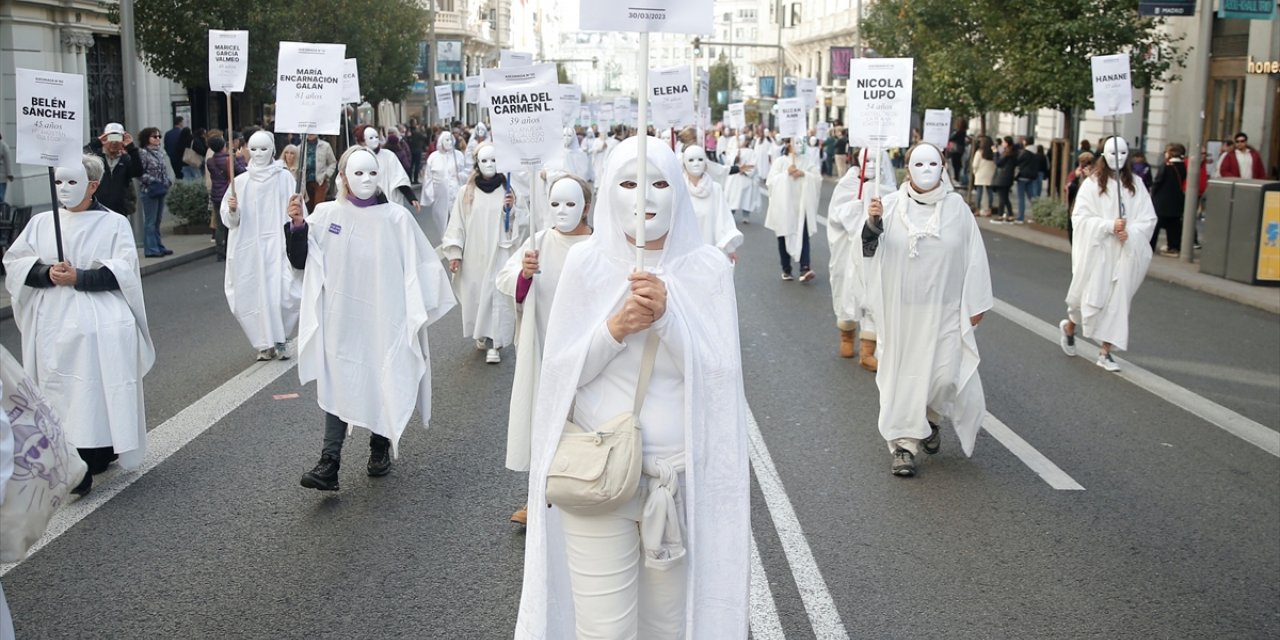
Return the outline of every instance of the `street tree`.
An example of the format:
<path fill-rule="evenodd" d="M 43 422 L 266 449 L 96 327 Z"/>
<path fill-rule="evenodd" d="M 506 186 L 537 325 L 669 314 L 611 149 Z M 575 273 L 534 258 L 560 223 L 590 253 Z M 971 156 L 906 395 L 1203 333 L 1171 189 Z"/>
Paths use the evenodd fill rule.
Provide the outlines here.
<path fill-rule="evenodd" d="M 727 108 L 728 103 L 732 100 L 733 89 L 737 87 L 737 80 L 733 64 L 724 59 L 720 59 L 710 67 L 709 80 L 709 93 L 712 121 L 722 121 L 724 112 Z"/>

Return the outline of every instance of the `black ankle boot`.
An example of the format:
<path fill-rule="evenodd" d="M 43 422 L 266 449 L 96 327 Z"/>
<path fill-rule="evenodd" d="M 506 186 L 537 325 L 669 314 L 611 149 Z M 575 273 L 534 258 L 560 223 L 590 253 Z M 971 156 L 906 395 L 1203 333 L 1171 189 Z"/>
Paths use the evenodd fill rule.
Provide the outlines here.
<path fill-rule="evenodd" d="M 86 471 L 82 480 L 79 484 L 70 491 L 71 494 L 83 497 L 90 493 L 92 486 L 92 474 Z"/>
<path fill-rule="evenodd" d="M 371 477 L 379 477 L 387 475 L 390 471 L 391 465 L 391 458 L 390 454 L 391 444 L 390 440 L 382 436 L 372 434 L 370 440 L 370 455 L 367 464 L 367 474 Z"/>
<path fill-rule="evenodd" d="M 300 483 L 302 487 L 325 491 L 339 491 L 339 481 L 338 474 L 340 466 L 340 460 L 336 457 L 326 454 L 321 456 L 319 461 L 313 469 L 302 476 Z"/>

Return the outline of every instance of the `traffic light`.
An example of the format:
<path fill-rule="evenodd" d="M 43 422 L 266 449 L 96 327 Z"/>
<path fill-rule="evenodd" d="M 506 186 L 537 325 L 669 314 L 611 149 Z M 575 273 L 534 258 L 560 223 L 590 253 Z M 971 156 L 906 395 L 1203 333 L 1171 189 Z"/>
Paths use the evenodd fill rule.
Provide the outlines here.
<path fill-rule="evenodd" d="M 695 57 L 700 57 L 702 53 L 701 45 L 701 41 L 700 37 L 695 37 L 693 40 L 693 52 Z"/>

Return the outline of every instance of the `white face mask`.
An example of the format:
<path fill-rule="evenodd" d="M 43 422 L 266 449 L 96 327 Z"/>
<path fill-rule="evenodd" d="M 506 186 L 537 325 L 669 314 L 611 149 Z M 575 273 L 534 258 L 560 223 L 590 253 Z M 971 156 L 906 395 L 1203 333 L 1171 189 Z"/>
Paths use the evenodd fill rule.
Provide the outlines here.
<path fill-rule="evenodd" d="M 380 145 L 380 138 L 378 132 L 371 127 L 364 132 L 364 145 L 371 150 L 376 152 Z"/>
<path fill-rule="evenodd" d="M 456 144 L 452 134 L 446 133 L 442 133 L 439 138 L 437 144 L 437 150 L 448 151 L 455 150 Z"/>
<path fill-rule="evenodd" d="M 646 219 L 644 223 L 646 241 L 656 240 L 665 236 L 671 228 L 673 212 L 673 189 L 669 186 L 659 170 L 654 164 L 649 163 L 647 173 L 649 183 L 645 190 L 645 205 Z M 639 186 L 636 181 L 638 172 L 636 160 L 632 159 L 622 166 L 620 171 L 614 176 L 615 180 L 613 184 L 608 185 L 610 202 L 616 222 L 628 237 L 634 236 L 635 218 L 636 190 Z"/>
<path fill-rule="evenodd" d="M 55 170 L 55 189 L 59 203 L 66 208 L 75 208 L 85 200 L 90 181 L 82 164 L 72 168 L 66 168 L 60 167 Z"/>
<path fill-rule="evenodd" d="M 343 174 L 348 190 L 354 196 L 361 199 L 368 199 L 374 196 L 377 192 L 379 184 L 378 176 L 379 166 L 376 158 L 370 153 L 353 152 L 348 158 Z"/>
<path fill-rule="evenodd" d="M 256 167 L 266 167 L 272 162 L 274 154 L 274 140 L 271 134 L 261 131 L 257 131 L 251 136 L 249 142 L 250 165 Z"/>
<path fill-rule="evenodd" d="M 928 144 L 923 144 L 915 149 L 908 161 L 908 168 L 911 181 L 919 191 L 928 191 L 938 186 L 941 180 L 941 175 L 943 166 L 940 154 L 936 148 Z"/>
<path fill-rule="evenodd" d="M 563 136 L 563 143 L 565 148 L 571 148 L 573 144 L 577 142 L 577 138 L 575 132 L 571 129 L 565 129 Z"/>
<path fill-rule="evenodd" d="M 1111 137 L 1104 142 L 1103 153 L 1106 164 L 1114 171 L 1119 171 L 1125 164 L 1129 156 L 1129 149 L 1125 139 L 1116 137 Z"/>
<path fill-rule="evenodd" d="M 691 176 L 696 177 L 700 177 L 705 174 L 707 158 L 705 152 L 701 147 L 691 146 L 684 151 L 683 156 L 683 162 L 685 170 Z"/>
<path fill-rule="evenodd" d="M 557 230 L 563 233 L 570 233 L 580 225 L 585 215 L 584 195 L 581 185 L 574 179 L 561 179 L 554 183 L 549 192 L 550 207 L 554 217 L 554 225 Z"/>
<path fill-rule="evenodd" d="M 495 149 L 491 146 L 486 146 L 477 152 L 476 158 L 479 172 L 486 179 L 491 178 L 497 174 L 496 153 Z"/>

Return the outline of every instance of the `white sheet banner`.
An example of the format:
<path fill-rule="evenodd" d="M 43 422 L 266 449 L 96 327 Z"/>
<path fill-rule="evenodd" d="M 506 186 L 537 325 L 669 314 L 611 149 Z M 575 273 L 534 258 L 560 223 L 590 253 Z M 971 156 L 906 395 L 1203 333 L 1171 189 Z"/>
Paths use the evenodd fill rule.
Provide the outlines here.
<path fill-rule="evenodd" d="M 69 168 L 81 166 L 85 131 L 85 81 L 82 75 L 16 68 L 17 136 L 15 142 L 17 163 Z"/>
<path fill-rule="evenodd" d="M 804 108 L 809 109 L 817 107 L 817 80 L 813 78 L 798 78 L 797 83 L 796 96 L 802 100 Z"/>
<path fill-rule="evenodd" d="M 805 107 L 801 98 L 785 98 L 778 101 L 776 108 L 778 123 L 778 135 L 782 138 L 802 139 L 806 135 Z"/>
<path fill-rule="evenodd" d="M 727 109 L 725 113 L 726 124 L 731 128 L 735 130 L 739 130 L 745 128 L 746 124 L 745 115 L 745 103 L 731 103 L 727 105 Z"/>
<path fill-rule="evenodd" d="M 1132 88 L 1129 57 L 1126 53 L 1091 57 L 1091 62 L 1094 108 L 1098 115 L 1104 116 L 1128 114 L 1132 112 Z"/>
<path fill-rule="evenodd" d="M 336 135 L 340 133 L 340 108 L 342 97 L 342 79 L 345 63 L 345 44 L 281 42 L 278 57 L 275 129 L 276 133 L 314 133 L 324 135 Z"/>
<path fill-rule="evenodd" d="M 243 92 L 248 70 L 248 31 L 209 30 L 208 65 L 209 86 L 211 91 L 231 93 L 232 92 Z"/>
<path fill-rule="evenodd" d="M 477 104 L 480 100 L 480 89 L 482 85 L 482 78 L 478 75 L 465 77 L 464 103 L 469 104 Z"/>
<path fill-rule="evenodd" d="M 631 99 L 628 97 L 615 97 L 613 105 L 613 110 L 614 122 L 630 126 L 635 124 L 633 120 L 635 116 L 631 112 Z"/>
<path fill-rule="evenodd" d="M 922 137 L 923 141 L 934 145 L 940 150 L 945 150 L 949 140 L 952 116 L 951 109 L 926 109 L 923 125 L 923 132 Z"/>
<path fill-rule="evenodd" d="M 358 62 L 356 58 L 349 58 L 344 60 L 344 68 L 342 82 L 342 96 L 341 100 L 345 104 L 358 103 L 362 102 L 359 85 Z"/>
<path fill-rule="evenodd" d="M 533 65 L 533 54 L 528 52 L 523 52 L 511 50 L 502 50 L 500 53 L 499 68 L 508 68 L 528 66 Z"/>
<path fill-rule="evenodd" d="M 695 125 L 696 119 L 692 81 L 692 70 L 689 65 L 649 70 L 650 102 L 654 125 L 660 129 L 677 128 Z"/>
<path fill-rule="evenodd" d="M 905 147 L 910 145 L 913 58 L 855 58 L 850 63 L 850 79 L 848 89 L 849 112 L 846 118 L 852 132 L 851 141 L 855 146 L 884 147 Z"/>
<path fill-rule="evenodd" d="M 486 88 L 487 104 L 490 114 L 492 139 L 496 147 L 499 171 L 504 173 L 525 170 L 536 170 L 542 166 L 545 157 L 561 148 L 562 126 L 560 114 L 556 111 L 558 84 L 550 83 L 539 85 L 525 85 L 498 89 Z"/>
<path fill-rule="evenodd" d="M 658 0 L 601 2 L 597 0 L 580 0 L 579 15 L 579 31 L 653 32 L 711 34 L 713 30 L 713 0 Z"/>
<path fill-rule="evenodd" d="M 557 95 L 557 110 L 560 112 L 563 126 L 571 126 L 579 119 L 581 108 L 581 89 L 578 85 L 568 84 L 559 84 Z"/>
<path fill-rule="evenodd" d="M 433 87 L 437 108 L 436 119 L 438 120 L 449 121 L 456 117 L 456 111 L 453 92 L 451 84 L 444 84 Z"/>

